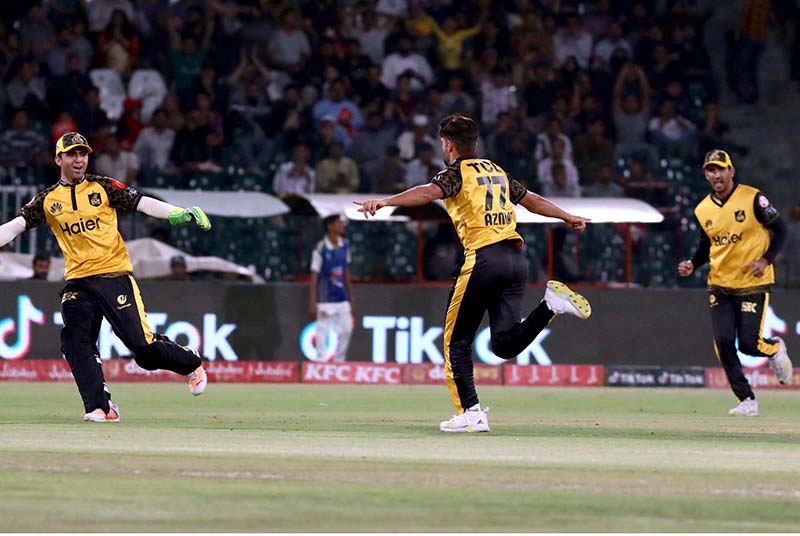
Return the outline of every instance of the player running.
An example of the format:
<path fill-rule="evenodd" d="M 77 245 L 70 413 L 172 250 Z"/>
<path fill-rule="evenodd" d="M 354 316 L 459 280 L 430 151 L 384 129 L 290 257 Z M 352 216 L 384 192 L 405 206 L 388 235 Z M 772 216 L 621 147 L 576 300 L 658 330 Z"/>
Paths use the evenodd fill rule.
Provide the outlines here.
<path fill-rule="evenodd" d="M 784 342 L 780 337 L 764 338 L 762 332 L 771 289 L 775 282 L 773 262 L 787 236 L 786 226 L 765 195 L 755 188 L 734 182 L 735 169 L 728 153 L 722 150 L 712 150 L 704 156 L 703 171 L 713 191 L 694 208 L 701 240 L 691 260 L 682 260 L 677 267 L 680 276 L 687 277 L 698 267 L 710 261 L 708 288 L 715 352 L 725 371 L 731 387 L 739 402 L 728 414 L 735 416 L 758 416 L 758 404 L 740 363 L 736 345 L 737 337 L 740 351 L 748 355 L 766 357 L 780 384 L 791 383 L 793 367 Z"/>
<path fill-rule="evenodd" d="M 177 344 L 165 337 L 150 330 L 128 252 L 117 226 L 117 211 L 138 211 L 156 218 L 166 219 L 174 226 L 196 223 L 202 230 L 210 230 L 210 221 L 199 207 L 182 209 L 143 195 L 135 190 L 111 178 L 86 173 L 92 149 L 83 135 L 70 131 L 56 142 L 55 163 L 61 170 L 60 181 L 39 193 L 21 209 L 17 217 L 0 227 L 0 248 L 25 231 L 46 222 L 51 227 L 65 259 L 65 285 L 61 293 L 63 328 L 61 333 L 62 351 L 70 366 L 85 407 L 84 421 L 117 422 L 121 418 L 118 406 L 111 402 L 111 395 L 104 380 L 100 357 L 96 346 L 102 319 L 106 318 L 121 341 L 131 350 L 138 365 L 147 370 L 165 369 L 185 376 L 192 395 L 201 395 L 206 388 L 207 376 L 197 351 Z"/>
<path fill-rule="evenodd" d="M 484 314 L 488 309 L 493 353 L 508 360 L 522 352 L 552 320 L 556 314 L 570 314 L 586 320 L 592 311 L 587 300 L 558 281 L 548 281 L 543 301 L 521 323 L 519 314 L 528 274 L 527 263 L 521 252 L 523 240 L 516 230 L 515 204 L 520 204 L 529 211 L 562 220 L 577 231 L 582 231 L 589 220 L 566 212 L 548 200 L 528 190 L 517 181 L 509 178 L 504 170 L 494 162 L 474 156 L 479 129 L 473 119 L 451 114 L 441 121 L 439 133 L 447 168 L 439 172 L 428 184 L 415 187 L 388 198 L 364 201 L 359 210 L 368 217 L 384 206 L 417 206 L 444 198 L 445 206 L 455 226 L 464 250 L 465 257 L 452 287 L 445 318 L 444 351 L 447 384 L 457 415 L 439 425 L 442 432 L 489 432 L 488 408 L 481 409 L 473 380 L 472 342 Z"/>

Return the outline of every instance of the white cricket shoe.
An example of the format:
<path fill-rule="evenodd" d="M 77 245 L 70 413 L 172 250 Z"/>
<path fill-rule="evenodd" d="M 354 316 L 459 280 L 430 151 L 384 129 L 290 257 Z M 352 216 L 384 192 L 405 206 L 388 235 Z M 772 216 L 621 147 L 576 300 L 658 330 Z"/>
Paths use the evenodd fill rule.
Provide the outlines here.
<path fill-rule="evenodd" d="M 739 403 L 736 407 L 732 408 L 728 413 L 732 416 L 746 416 L 750 417 L 759 415 L 758 410 L 758 404 L 755 399 L 747 398 Z"/>
<path fill-rule="evenodd" d="M 98 408 L 91 412 L 84 415 L 84 421 L 101 422 L 119 422 L 120 418 L 120 414 L 118 406 L 109 401 L 109 411 L 106 412 L 100 408 Z"/>
<path fill-rule="evenodd" d="M 192 395 L 197 396 L 202 395 L 207 386 L 207 374 L 202 365 L 186 376 L 187 380 L 187 384 Z"/>
<path fill-rule="evenodd" d="M 591 315 L 591 307 L 587 299 L 580 294 L 572 290 L 562 282 L 551 280 L 546 283 L 546 289 L 544 299 L 551 311 L 556 314 L 569 314 L 582 319 L 588 319 Z"/>
<path fill-rule="evenodd" d="M 460 415 L 455 415 L 450 419 L 440 423 L 440 430 L 443 432 L 489 432 L 490 430 L 487 415 L 489 411 L 489 407 L 482 409 L 477 404 Z"/>
<path fill-rule="evenodd" d="M 788 384 L 792 382 L 793 367 L 792 363 L 788 355 L 786 346 L 784 340 L 779 337 L 775 337 L 779 342 L 779 348 L 777 353 L 769 358 L 769 365 L 778 380 L 780 384 Z"/>

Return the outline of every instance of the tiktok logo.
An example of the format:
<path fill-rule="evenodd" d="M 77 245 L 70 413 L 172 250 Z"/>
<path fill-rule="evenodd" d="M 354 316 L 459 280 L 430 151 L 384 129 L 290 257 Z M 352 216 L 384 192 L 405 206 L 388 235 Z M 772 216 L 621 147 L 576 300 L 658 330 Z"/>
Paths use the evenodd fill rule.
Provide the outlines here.
<path fill-rule="evenodd" d="M 44 325 L 45 319 L 43 312 L 35 307 L 28 295 L 20 295 L 18 298 L 18 318 L 16 321 L 12 318 L 6 318 L 0 321 L 0 358 L 11 360 L 19 359 L 25 356 L 29 351 L 31 344 L 31 323 L 35 323 L 40 325 Z M 17 332 L 17 341 L 12 345 L 7 344 L 7 338 L 16 330 Z"/>

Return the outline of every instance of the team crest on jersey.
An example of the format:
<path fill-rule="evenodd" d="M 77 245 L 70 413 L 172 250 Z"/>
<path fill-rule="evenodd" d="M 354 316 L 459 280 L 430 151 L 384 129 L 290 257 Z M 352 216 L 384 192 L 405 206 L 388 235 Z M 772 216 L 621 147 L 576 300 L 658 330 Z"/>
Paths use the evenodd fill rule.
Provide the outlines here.
<path fill-rule="evenodd" d="M 743 210 L 739 210 L 735 211 L 735 217 L 736 221 L 741 223 L 745 221 L 745 211 Z"/>
<path fill-rule="evenodd" d="M 713 226 L 713 222 L 711 219 L 707 219 L 709 220 L 706 220 L 704 225 L 705 225 L 706 228 L 710 228 Z"/>
<path fill-rule="evenodd" d="M 100 194 L 96 192 L 88 194 L 88 199 L 91 206 L 98 207 L 101 205 L 102 201 Z"/>
<path fill-rule="evenodd" d="M 63 209 L 63 204 L 57 202 L 50 206 L 49 211 L 54 215 L 61 212 Z"/>

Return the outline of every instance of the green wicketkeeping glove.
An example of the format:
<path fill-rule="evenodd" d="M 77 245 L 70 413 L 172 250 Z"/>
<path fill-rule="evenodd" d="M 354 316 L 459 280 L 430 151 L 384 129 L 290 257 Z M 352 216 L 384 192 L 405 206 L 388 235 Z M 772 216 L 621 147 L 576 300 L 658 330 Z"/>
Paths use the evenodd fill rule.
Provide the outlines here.
<path fill-rule="evenodd" d="M 189 207 L 191 208 L 184 209 L 176 208 L 172 209 L 168 217 L 168 220 L 171 226 L 178 227 L 194 222 L 204 231 L 208 231 L 211 227 L 210 220 L 200 207 Z"/>

